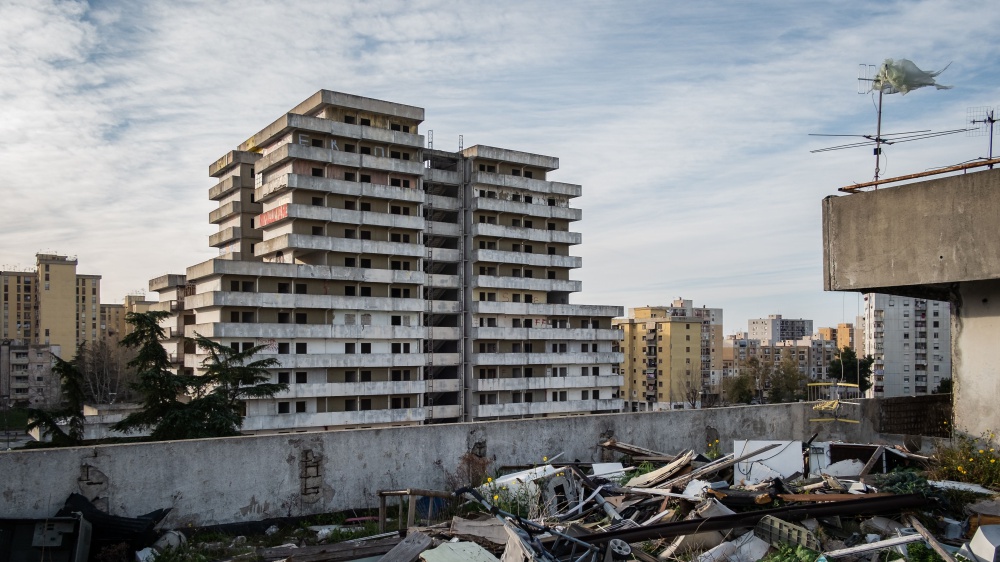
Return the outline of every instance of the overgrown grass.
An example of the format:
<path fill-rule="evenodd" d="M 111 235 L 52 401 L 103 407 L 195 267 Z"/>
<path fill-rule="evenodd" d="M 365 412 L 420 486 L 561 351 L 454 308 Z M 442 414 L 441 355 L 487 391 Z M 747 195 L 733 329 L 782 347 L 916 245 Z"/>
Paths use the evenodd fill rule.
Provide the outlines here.
<path fill-rule="evenodd" d="M 948 446 L 939 446 L 934 455 L 935 462 L 928 472 L 929 478 L 959 481 L 978 484 L 993 489 L 1000 489 L 1000 455 L 993 444 L 996 435 L 989 431 L 977 438 L 969 436 L 959 436 L 953 439 L 952 444 Z"/>

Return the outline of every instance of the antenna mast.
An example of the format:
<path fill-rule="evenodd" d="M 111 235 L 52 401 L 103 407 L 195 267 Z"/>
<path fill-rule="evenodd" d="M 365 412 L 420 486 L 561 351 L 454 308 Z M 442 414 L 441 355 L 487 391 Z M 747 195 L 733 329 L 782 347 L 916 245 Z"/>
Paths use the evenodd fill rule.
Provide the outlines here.
<path fill-rule="evenodd" d="M 968 123 L 975 126 L 968 130 L 968 136 L 980 136 L 987 135 L 989 139 L 988 159 L 992 160 L 993 154 L 993 141 L 994 123 L 998 122 L 995 116 L 995 111 L 993 107 L 986 106 L 984 107 L 976 107 L 967 109 L 968 117 Z M 989 164 L 987 168 L 992 169 L 994 164 Z"/>

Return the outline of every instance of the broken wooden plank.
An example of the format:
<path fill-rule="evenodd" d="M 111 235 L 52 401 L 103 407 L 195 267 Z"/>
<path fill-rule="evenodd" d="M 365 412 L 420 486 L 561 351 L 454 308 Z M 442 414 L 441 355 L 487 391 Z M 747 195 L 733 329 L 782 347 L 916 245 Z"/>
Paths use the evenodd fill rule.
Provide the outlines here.
<path fill-rule="evenodd" d="M 925 540 L 918 534 L 892 538 L 842 549 L 832 551 L 824 552 L 823 556 L 827 558 L 835 558 L 847 556 L 851 556 L 867 552 L 880 550 L 900 545 Z"/>
<path fill-rule="evenodd" d="M 415 562 L 423 551 L 429 548 L 432 544 L 432 539 L 428 536 L 419 532 L 411 532 L 398 544 L 378 560 L 381 562 Z"/>
<path fill-rule="evenodd" d="M 778 442 L 771 444 L 736 458 L 728 458 L 734 455 L 727 455 L 686 475 L 664 483 L 657 485 L 657 488 L 668 488 L 685 485 L 692 480 L 708 474 L 718 473 L 717 472 L 744 460 L 770 450 L 779 446 Z"/>
<path fill-rule="evenodd" d="M 778 494 L 777 497 L 782 500 L 788 502 L 808 502 L 812 503 L 825 502 L 834 502 L 854 500 L 861 498 L 891 496 L 891 493 L 876 493 L 860 494 L 838 493 L 836 494 Z"/>
<path fill-rule="evenodd" d="M 689 450 L 675 458 L 676 459 L 665 466 L 651 472 L 633 478 L 625 485 L 628 487 L 649 487 L 654 486 L 658 483 L 669 478 L 690 463 L 694 456 L 694 451 Z"/>
<path fill-rule="evenodd" d="M 307 546 L 298 548 L 278 547 L 263 549 L 257 554 L 266 562 L 285 559 L 289 562 L 341 562 L 388 553 L 403 540 L 398 537 L 363 543 L 352 541 L 326 545 Z"/>
<path fill-rule="evenodd" d="M 943 547 L 940 543 L 920 522 L 914 515 L 908 515 L 907 520 L 908 524 L 917 531 L 938 555 L 946 562 L 956 562 L 954 557 L 946 550 Z"/>
<path fill-rule="evenodd" d="M 866 483 L 865 477 L 873 468 L 877 461 L 883 458 L 885 448 L 883 445 L 879 445 L 868 461 L 866 462 L 859 475 L 859 479 L 862 483 Z"/>
<path fill-rule="evenodd" d="M 611 439 L 604 442 L 600 443 L 600 447 L 611 449 L 631 456 L 664 457 L 672 460 L 676 457 L 667 454 L 631 444 L 619 442 L 613 439 Z"/>

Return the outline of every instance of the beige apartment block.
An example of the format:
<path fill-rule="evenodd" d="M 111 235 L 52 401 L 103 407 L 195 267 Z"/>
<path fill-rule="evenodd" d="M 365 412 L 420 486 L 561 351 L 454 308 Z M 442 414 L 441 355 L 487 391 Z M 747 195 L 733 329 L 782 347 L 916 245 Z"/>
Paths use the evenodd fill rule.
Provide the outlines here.
<path fill-rule="evenodd" d="M 619 353 L 612 350 L 621 334 L 610 323 L 622 307 L 570 304 L 570 296 L 582 288 L 569 274 L 583 264 L 570 253 L 582 237 L 569 229 L 582 213 L 570 205 L 583 188 L 548 179 L 558 167 L 558 158 L 480 145 L 453 152 L 424 148 L 422 108 L 324 90 L 316 93 L 211 165 L 208 173 L 217 180 L 208 195 L 220 205 L 208 217 L 219 229 L 208 242 L 219 250 L 219 257 L 188 268 L 185 275 L 168 275 L 149 281 L 161 300 L 151 308 L 173 313 L 164 323 L 167 349 L 178 368 L 197 373 L 205 356 L 182 338 L 200 334 L 238 349 L 264 345 L 263 355 L 280 360 L 271 380 L 290 384 L 288 390 L 271 399 L 249 401 L 243 430 L 253 432 L 392 426 L 461 421 L 571 415 L 621 411 Z"/>
<path fill-rule="evenodd" d="M 620 370 L 624 378 L 622 392 L 626 409 L 633 411 L 642 411 L 701 407 L 703 403 L 713 403 L 720 395 L 723 369 L 722 309 L 695 308 L 690 300 L 677 299 L 669 306 L 629 308 L 629 318 L 615 318 L 614 325 L 624 333 L 621 348 L 623 359 Z"/>
<path fill-rule="evenodd" d="M 101 276 L 80 274 L 76 271 L 78 263 L 75 258 L 50 254 L 36 254 L 36 269 L 20 271 L 0 271 L 3 294 L 3 321 L 0 325 L 0 338 L 27 344 L 58 346 L 70 358 L 81 343 L 96 341 L 103 332 L 98 327 L 100 312 L 100 286 Z"/>
<path fill-rule="evenodd" d="M 61 350 L 54 346 L 12 342 L 11 340 L 1 340 L 0 345 L 0 408 L 13 407 L 23 407 L 42 408 L 58 406 L 61 402 L 60 381 L 52 372 L 53 354 L 59 355 Z"/>

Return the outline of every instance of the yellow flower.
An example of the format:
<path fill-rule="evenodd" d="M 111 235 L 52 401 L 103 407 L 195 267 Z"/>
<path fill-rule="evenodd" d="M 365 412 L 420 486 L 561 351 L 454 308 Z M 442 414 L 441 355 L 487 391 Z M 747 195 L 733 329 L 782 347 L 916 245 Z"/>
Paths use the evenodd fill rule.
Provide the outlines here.
<path fill-rule="evenodd" d="M 984 450 L 983 449 L 979 449 L 979 454 L 983 454 L 984 452 Z"/>
<path fill-rule="evenodd" d="M 502 490 L 507 490 L 507 487 L 506 486 L 502 486 L 501 489 Z"/>
<path fill-rule="evenodd" d="M 974 459 L 970 457 L 969 460 L 970 462 L 974 462 Z"/>
<path fill-rule="evenodd" d="M 499 499 L 499 495 L 494 495 L 493 497 L 494 501 L 500 500 Z"/>
<path fill-rule="evenodd" d="M 716 438 L 715 443 L 719 443 L 719 439 L 717 439 Z"/>
<path fill-rule="evenodd" d="M 992 447 L 990 450 L 989 448 L 989 452 L 992 452 L 990 453 L 994 452 L 994 450 Z"/>
<path fill-rule="evenodd" d="M 996 459 L 991 459 L 990 461 L 991 463 L 995 463 L 996 461 Z"/>
<path fill-rule="evenodd" d="M 946 424 L 949 422 L 945 421 L 943 423 L 944 425 L 948 425 Z"/>
<path fill-rule="evenodd" d="M 490 477 L 487 478 L 487 483 L 490 483 L 494 480 Z"/>
<path fill-rule="evenodd" d="M 543 462 L 547 462 L 548 459 L 547 456 L 543 456 Z"/>

